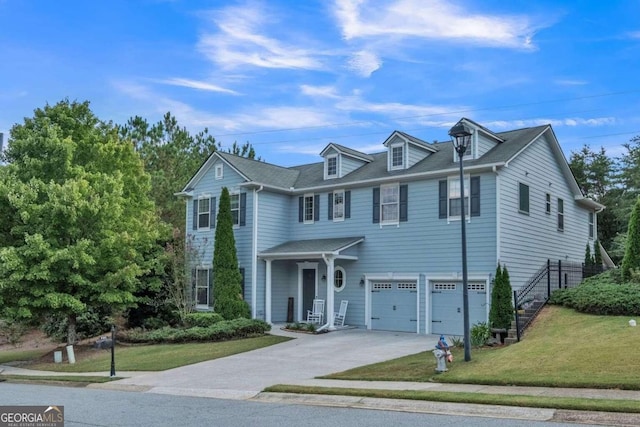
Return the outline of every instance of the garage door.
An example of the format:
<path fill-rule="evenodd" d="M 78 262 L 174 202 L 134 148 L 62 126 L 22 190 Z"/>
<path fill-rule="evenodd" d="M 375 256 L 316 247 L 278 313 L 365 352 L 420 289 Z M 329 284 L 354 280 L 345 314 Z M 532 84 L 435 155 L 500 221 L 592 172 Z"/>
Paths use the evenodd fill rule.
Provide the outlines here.
<path fill-rule="evenodd" d="M 371 325 L 372 329 L 379 330 L 413 332 L 417 332 L 417 282 L 393 281 L 385 282 L 372 282 L 371 294 Z"/>
<path fill-rule="evenodd" d="M 463 319 L 463 301 L 462 282 L 444 282 L 432 281 L 430 285 L 431 289 L 432 334 L 463 335 L 464 330 Z M 469 282 L 468 287 L 469 309 L 469 323 L 470 327 L 475 323 L 487 321 L 487 304 L 486 300 L 487 294 L 485 282 Z"/>

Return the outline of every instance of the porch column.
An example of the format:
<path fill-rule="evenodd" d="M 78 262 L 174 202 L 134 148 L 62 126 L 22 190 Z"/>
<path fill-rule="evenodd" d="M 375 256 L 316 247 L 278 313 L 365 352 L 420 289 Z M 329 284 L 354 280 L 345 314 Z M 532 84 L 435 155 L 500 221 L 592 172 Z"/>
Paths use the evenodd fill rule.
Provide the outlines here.
<path fill-rule="evenodd" d="M 323 255 L 323 258 L 327 266 L 327 293 L 327 307 L 326 314 L 328 322 L 327 321 L 329 330 L 335 330 L 334 321 L 334 284 L 335 278 L 334 269 L 335 271 L 334 263 L 334 259 L 332 256 L 328 256 Z"/>
<path fill-rule="evenodd" d="M 271 269 L 272 261 L 271 259 L 266 259 L 265 284 L 265 321 L 271 325 L 271 301 L 272 293 L 271 289 L 272 281 L 272 273 Z"/>

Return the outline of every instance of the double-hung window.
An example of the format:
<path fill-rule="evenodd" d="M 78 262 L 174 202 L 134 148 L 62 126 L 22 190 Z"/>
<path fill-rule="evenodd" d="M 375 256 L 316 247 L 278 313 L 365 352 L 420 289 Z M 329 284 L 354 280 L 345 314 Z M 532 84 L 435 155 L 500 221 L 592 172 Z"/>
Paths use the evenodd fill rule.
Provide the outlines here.
<path fill-rule="evenodd" d="M 449 219 L 460 219 L 462 212 L 460 178 L 450 178 L 448 183 L 449 185 L 449 192 L 448 196 L 449 202 Z M 469 209 L 470 205 L 469 201 L 470 191 L 470 184 L 469 177 L 465 177 L 464 181 L 465 217 L 469 217 Z"/>
<path fill-rule="evenodd" d="M 336 156 L 331 156 L 326 158 L 326 174 L 327 178 L 336 178 L 338 175 L 338 157 Z"/>
<path fill-rule="evenodd" d="M 551 195 L 548 193 L 546 193 L 546 206 L 545 210 L 546 214 L 551 214 Z"/>
<path fill-rule="evenodd" d="M 234 227 L 240 225 L 240 194 L 230 194 L 230 203 L 232 219 L 232 223 Z"/>
<path fill-rule="evenodd" d="M 211 208 L 210 204 L 211 202 L 210 198 L 204 198 L 198 199 L 197 207 L 198 207 L 197 219 L 198 229 L 210 228 L 210 222 Z"/>
<path fill-rule="evenodd" d="M 557 200 L 557 227 L 559 231 L 564 231 L 564 204 L 563 199 L 559 198 Z"/>
<path fill-rule="evenodd" d="M 312 223 L 314 220 L 314 195 L 305 195 L 304 198 L 304 222 L 307 223 Z"/>
<path fill-rule="evenodd" d="M 399 223 L 399 184 L 393 184 L 391 185 L 384 185 L 380 187 L 381 195 L 381 223 Z"/>
<path fill-rule="evenodd" d="M 391 169 L 400 169 L 404 168 L 404 145 L 395 145 L 391 147 L 390 151 L 391 153 Z"/>
<path fill-rule="evenodd" d="M 195 271 L 195 300 L 197 308 L 209 308 L 210 288 L 210 278 L 211 270 L 203 268 L 197 268 Z"/>
<path fill-rule="evenodd" d="M 333 192 L 333 221 L 339 221 L 344 220 L 345 216 L 345 194 L 344 190 L 338 190 Z"/>

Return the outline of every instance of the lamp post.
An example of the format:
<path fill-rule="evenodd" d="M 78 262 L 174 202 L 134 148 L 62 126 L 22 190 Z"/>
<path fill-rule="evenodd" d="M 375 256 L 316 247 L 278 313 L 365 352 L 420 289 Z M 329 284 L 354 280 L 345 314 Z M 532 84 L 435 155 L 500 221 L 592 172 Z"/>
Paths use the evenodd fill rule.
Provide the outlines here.
<path fill-rule="evenodd" d="M 463 123 L 459 122 L 449 130 L 449 134 L 452 139 L 453 145 L 459 157 L 461 214 L 461 235 L 462 257 L 463 289 L 463 312 L 464 334 L 464 357 L 465 361 L 471 361 L 470 346 L 469 317 L 468 298 L 468 279 L 467 264 L 466 241 L 466 218 L 464 188 L 463 156 L 470 145 L 472 132 Z"/>

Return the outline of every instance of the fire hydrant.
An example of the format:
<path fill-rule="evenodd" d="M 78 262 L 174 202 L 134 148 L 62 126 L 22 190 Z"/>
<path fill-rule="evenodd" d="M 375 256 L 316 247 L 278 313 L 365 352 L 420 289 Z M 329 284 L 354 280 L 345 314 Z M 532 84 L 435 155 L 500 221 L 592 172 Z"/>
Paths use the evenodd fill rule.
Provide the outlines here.
<path fill-rule="evenodd" d="M 435 347 L 437 347 L 433 351 L 435 357 L 437 362 L 436 372 L 440 373 L 448 371 L 446 364 L 447 362 L 451 362 L 453 361 L 449 346 L 446 342 L 445 338 L 442 334 L 439 340 Z"/>

